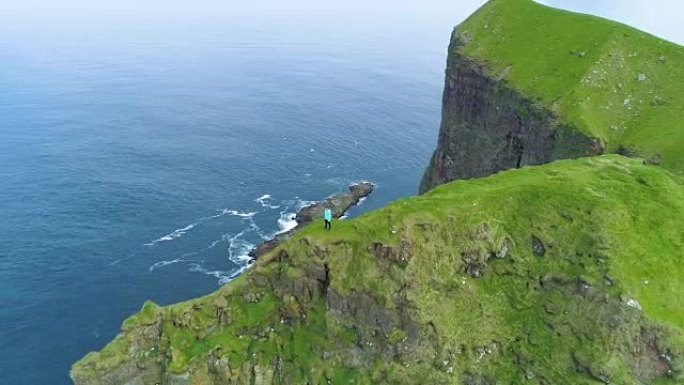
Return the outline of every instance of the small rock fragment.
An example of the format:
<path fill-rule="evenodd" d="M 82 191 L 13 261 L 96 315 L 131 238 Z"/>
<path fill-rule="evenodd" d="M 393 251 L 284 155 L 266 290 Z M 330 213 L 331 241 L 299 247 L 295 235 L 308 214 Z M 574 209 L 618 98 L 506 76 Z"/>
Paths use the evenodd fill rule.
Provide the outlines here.
<path fill-rule="evenodd" d="M 643 163 L 646 165 L 660 165 L 661 163 L 661 157 L 659 154 L 655 154 L 649 157 L 650 158 L 645 159 Z"/>
<path fill-rule="evenodd" d="M 625 303 L 627 306 L 638 309 L 638 310 L 642 310 L 642 307 L 639 302 L 635 299 L 628 299 Z"/>
<path fill-rule="evenodd" d="M 508 240 L 506 240 L 502 242 L 502 243 L 498 250 L 497 250 L 495 254 L 496 258 L 502 259 L 506 257 L 509 250 L 509 244 Z"/>
<path fill-rule="evenodd" d="M 537 256 L 544 256 L 545 254 L 545 248 L 541 240 L 537 237 L 533 235 L 532 238 L 532 250 L 534 255 Z"/>

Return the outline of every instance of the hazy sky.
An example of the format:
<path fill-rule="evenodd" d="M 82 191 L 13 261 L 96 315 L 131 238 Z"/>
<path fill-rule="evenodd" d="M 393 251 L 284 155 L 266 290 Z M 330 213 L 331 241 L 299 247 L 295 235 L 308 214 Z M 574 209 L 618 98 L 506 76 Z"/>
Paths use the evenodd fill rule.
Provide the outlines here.
<path fill-rule="evenodd" d="M 432 19 L 437 23 L 456 24 L 484 2 L 484 0 L 353 0 L 334 1 L 312 0 L 32 0 L 0 0 L 0 19 L 14 19 L 26 17 L 105 17 L 109 18 L 182 17 L 232 17 L 236 18 L 311 17 L 336 18 L 348 20 L 354 18 L 368 20 L 373 18 L 402 20 L 408 24 L 414 19 L 423 22 Z M 543 3 L 558 7 L 602 16 L 624 22 L 684 45 L 684 27 L 681 22 L 684 11 L 684 1 L 678 0 L 538 0 Z"/>
<path fill-rule="evenodd" d="M 680 0 L 538 0 L 538 2 L 552 6 L 579 12 L 588 13 L 619 21 L 649 32 L 679 44 L 684 45 L 684 6 L 684 1 Z"/>

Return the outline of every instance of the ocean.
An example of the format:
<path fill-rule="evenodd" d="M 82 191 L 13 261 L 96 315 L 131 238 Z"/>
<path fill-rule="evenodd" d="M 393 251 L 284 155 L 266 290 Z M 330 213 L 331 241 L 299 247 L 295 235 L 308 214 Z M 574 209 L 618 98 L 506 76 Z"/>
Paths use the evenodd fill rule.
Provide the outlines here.
<path fill-rule="evenodd" d="M 414 193 L 437 140 L 445 62 L 451 27 L 459 21 L 450 19 L 441 23 L 395 22 L 350 24 L 291 19 L 256 23 L 243 20 L 191 19 L 107 21 L 47 18 L 3 23 L 0 29 L 0 382 L 12 385 L 69 385 L 69 365 L 90 351 L 99 350 L 116 335 L 123 320 L 138 310 L 146 299 L 165 305 L 210 293 L 247 268 L 246 254 L 253 246 L 292 226 L 292 214 L 303 205 L 346 189 L 350 183 L 367 180 L 377 184 L 374 194 L 349 212 L 351 217 Z"/>

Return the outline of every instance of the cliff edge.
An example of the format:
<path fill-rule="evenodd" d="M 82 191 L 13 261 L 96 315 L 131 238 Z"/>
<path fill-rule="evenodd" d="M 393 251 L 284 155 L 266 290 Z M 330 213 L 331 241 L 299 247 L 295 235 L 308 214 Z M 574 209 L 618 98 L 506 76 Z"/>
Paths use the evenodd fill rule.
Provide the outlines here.
<path fill-rule="evenodd" d="M 684 181 L 660 168 L 645 165 L 639 160 L 612 155 L 507 171 L 488 178 L 448 183 L 418 197 L 406 198 L 352 220 L 337 222 L 333 232 L 316 225 L 304 228 L 274 250 L 258 258 L 250 271 L 206 297 L 165 307 L 146 302 L 141 311 L 124 322 L 120 334 L 101 351 L 89 354 L 73 366 L 71 375 L 76 385 L 352 384 L 465 384 L 469 385 L 526 383 L 543 384 L 678 384 L 684 382 L 684 299 L 684 253 Z"/>
<path fill-rule="evenodd" d="M 449 50 L 443 99 L 442 119 L 437 146 L 420 186 L 421 193 L 447 181 L 480 177 L 508 169 L 541 164 L 560 159 L 597 155 L 608 152 L 631 156 L 640 156 L 680 174 L 684 171 L 684 153 L 679 149 L 684 141 L 684 122 L 681 118 L 681 107 L 684 102 L 684 91 L 682 87 L 684 52 L 682 47 L 621 24 L 596 17 L 553 9 L 528 0 L 492 0 L 454 30 Z"/>

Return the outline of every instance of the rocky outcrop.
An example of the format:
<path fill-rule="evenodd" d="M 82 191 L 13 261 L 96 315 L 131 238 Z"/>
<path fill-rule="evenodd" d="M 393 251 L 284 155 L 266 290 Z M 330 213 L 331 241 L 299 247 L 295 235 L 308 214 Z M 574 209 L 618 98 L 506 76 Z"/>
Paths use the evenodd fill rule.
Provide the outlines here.
<path fill-rule="evenodd" d="M 604 146 L 599 139 L 586 136 L 554 114 L 551 110 L 512 88 L 506 80 L 509 67 L 498 74 L 492 74 L 486 63 L 480 63 L 463 54 L 460 48 L 468 42 L 455 31 L 450 45 L 443 96 L 442 118 L 437 147 L 420 184 L 420 194 L 438 185 L 452 180 L 484 177 L 503 170 L 547 163 L 559 159 L 597 155 L 604 152 Z"/>
<path fill-rule="evenodd" d="M 111 371 L 104 373 L 96 377 L 81 377 L 72 375 L 72 379 L 75 385 L 141 385 L 159 382 L 159 380 L 162 376 L 161 366 L 156 364 L 146 367 L 141 367 L 132 359 L 119 366 L 111 369 Z"/>
<path fill-rule="evenodd" d="M 289 238 L 298 231 L 316 219 L 321 218 L 325 209 L 330 208 L 334 218 L 339 218 L 343 216 L 349 208 L 359 203 L 361 199 L 366 197 L 372 193 L 374 186 L 371 182 L 363 182 L 349 186 L 349 191 L 341 194 L 337 194 L 303 208 L 296 214 L 295 219 L 298 225 L 293 229 L 277 235 L 272 239 L 262 243 L 248 253 L 254 261 L 260 256 L 273 250 L 281 243 Z"/>
<path fill-rule="evenodd" d="M 349 208 L 359 203 L 361 199 L 372 193 L 374 187 L 372 183 L 366 182 L 350 185 L 347 193 L 334 195 L 304 208 L 295 216 L 299 226 L 304 226 L 316 219 L 322 218 L 325 208 L 330 208 L 334 218 L 341 218 Z"/>

